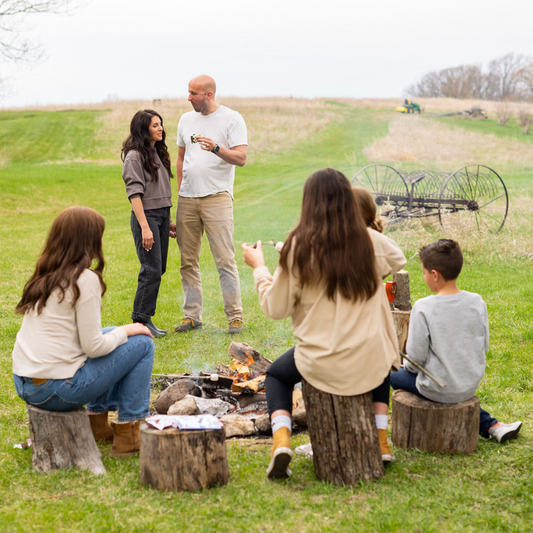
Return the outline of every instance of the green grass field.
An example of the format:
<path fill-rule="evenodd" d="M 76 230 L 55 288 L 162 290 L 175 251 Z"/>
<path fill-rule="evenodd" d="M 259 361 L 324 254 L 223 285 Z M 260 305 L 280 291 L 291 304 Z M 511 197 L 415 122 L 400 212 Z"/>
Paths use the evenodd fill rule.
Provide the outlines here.
<path fill-rule="evenodd" d="M 31 452 L 12 448 L 29 437 L 25 404 L 16 397 L 11 377 L 11 351 L 22 319 L 12 313 L 37 258 L 52 220 L 65 207 L 77 204 L 93 207 L 105 216 L 106 294 L 104 299 L 103 326 L 129 323 L 138 267 L 129 226 L 129 208 L 121 176 L 121 166 L 96 164 L 96 159 L 112 156 L 114 147 L 103 145 L 99 132 L 106 111 L 73 111 L 55 112 L 0 112 L 0 186 L 0 462 L 0 531 L 85 531 L 199 531 L 305 531 L 432 532 L 453 531 L 530 531 L 533 518 L 532 380 L 533 290 L 529 283 L 533 253 L 532 169 L 513 165 L 497 169 L 510 191 L 511 213 L 500 235 L 474 235 L 451 229 L 465 250 L 465 266 L 459 280 L 461 288 L 481 293 L 488 306 L 491 332 L 491 347 L 486 375 L 478 394 L 484 407 L 503 421 L 524 420 L 521 437 L 507 445 L 481 440 L 477 453 L 467 457 L 396 450 L 397 462 L 387 467 L 384 479 L 347 489 L 317 481 L 311 460 L 295 456 L 291 479 L 272 483 L 265 478 L 270 448 L 269 440 L 243 439 L 228 440 L 230 485 L 195 493 L 163 493 L 139 485 L 139 458 L 113 459 L 109 447 L 100 447 L 108 474 L 102 478 L 78 471 L 63 471 L 47 476 L 31 471 Z M 393 112 L 331 105 L 336 119 L 289 151 L 271 154 L 264 163 L 251 164 L 237 170 L 235 189 L 235 244 L 273 239 L 282 240 L 298 219 L 303 183 L 311 172 L 330 165 L 350 176 L 368 162 L 363 149 L 388 132 L 388 123 L 396 116 Z M 203 330 L 185 335 L 173 335 L 156 341 L 155 373 L 195 371 L 228 362 L 227 349 L 230 343 L 215 266 L 205 239 L 201 260 L 205 302 Z M 275 322 L 264 318 L 254 291 L 252 273 L 238 254 L 246 329 L 239 337 L 273 360 L 294 343 L 290 321 Z M 388 234 L 402 246 L 408 260 L 413 301 L 429 294 L 420 274 L 416 252 L 420 246 L 443 235 L 442 229 L 428 223 L 394 227 Z M 178 248 L 171 242 L 169 264 L 161 289 L 155 323 L 170 330 L 182 319 Z M 446 118 L 449 126 L 520 139 L 525 150 L 531 150 L 531 139 L 519 136 L 513 123 L 501 130 L 493 119 L 475 123 Z M 266 260 L 272 270 L 276 266 L 277 252 L 267 247 Z M 309 442 L 305 433 L 293 439 L 293 446 Z M 168 128 L 170 146 L 174 129 Z"/>

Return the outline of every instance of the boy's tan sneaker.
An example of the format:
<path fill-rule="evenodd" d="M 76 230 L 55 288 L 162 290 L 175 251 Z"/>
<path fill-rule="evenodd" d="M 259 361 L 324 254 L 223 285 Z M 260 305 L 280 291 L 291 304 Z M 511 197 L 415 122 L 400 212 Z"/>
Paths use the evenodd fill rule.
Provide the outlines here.
<path fill-rule="evenodd" d="M 282 479 L 287 478 L 293 473 L 288 466 L 292 458 L 292 451 L 290 441 L 291 431 L 286 427 L 281 427 L 273 434 L 273 445 L 271 455 L 271 460 L 267 472 L 268 478 L 273 479 Z"/>
<path fill-rule="evenodd" d="M 201 328 L 202 326 L 202 322 L 195 321 L 194 319 L 190 318 L 186 318 L 182 320 L 182 322 L 173 330 L 176 332 L 187 332 L 192 330 Z"/>
<path fill-rule="evenodd" d="M 391 462 L 395 462 L 395 457 L 391 449 L 388 439 L 387 429 L 378 429 L 378 434 L 381 452 L 382 456 L 382 460 L 384 463 Z"/>

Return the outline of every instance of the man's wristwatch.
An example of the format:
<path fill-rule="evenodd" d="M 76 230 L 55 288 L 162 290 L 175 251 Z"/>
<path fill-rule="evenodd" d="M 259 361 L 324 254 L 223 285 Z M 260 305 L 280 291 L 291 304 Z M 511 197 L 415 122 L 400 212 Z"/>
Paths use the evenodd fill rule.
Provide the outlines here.
<path fill-rule="evenodd" d="M 216 144 L 214 149 L 210 152 L 217 154 L 219 152 L 220 148 L 218 144 Z"/>

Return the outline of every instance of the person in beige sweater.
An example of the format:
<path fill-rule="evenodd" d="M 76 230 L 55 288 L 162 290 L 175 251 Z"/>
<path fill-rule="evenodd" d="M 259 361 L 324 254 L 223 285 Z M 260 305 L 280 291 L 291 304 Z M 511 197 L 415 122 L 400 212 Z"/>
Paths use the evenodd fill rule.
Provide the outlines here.
<path fill-rule="evenodd" d="M 253 276 L 260 303 L 266 315 L 274 319 L 292 318 L 294 334 L 300 342 L 276 360 L 267 371 L 266 390 L 274 437 L 271 461 L 267 471 L 269 478 L 282 478 L 290 475 L 289 465 L 292 455 L 290 444 L 292 400 L 293 386 L 303 378 L 316 388 L 327 393 L 344 396 L 357 395 L 372 391 L 375 404 L 382 406 L 375 412 L 382 416 L 381 407 L 385 405 L 385 417 L 390 390 L 389 377 L 391 367 L 398 368 L 400 363 L 395 327 L 381 279 L 405 265 L 405 258 L 395 243 L 377 231 L 367 229 L 359 212 L 348 180 L 342 173 L 332 169 L 322 169 L 310 176 L 304 187 L 300 221 L 283 246 L 278 267 L 272 277 L 265 265 L 260 241 L 256 248 L 243 244 L 244 261 L 254 269 Z M 386 442 L 386 428 L 379 430 L 383 456 L 391 453 Z"/>
<path fill-rule="evenodd" d="M 149 415 L 150 381 L 154 355 L 154 345 L 150 331 L 145 325 L 139 323 L 101 329 L 101 305 L 106 286 L 102 277 L 104 262 L 102 240 L 105 224 L 103 217 L 94 210 L 84 207 L 70 207 L 59 214 L 53 223 L 44 248 L 37 262 L 34 273 L 24 287 L 22 297 L 15 311 L 24 317 L 12 354 L 14 381 L 17 394 L 27 403 L 50 411 L 71 411 L 86 404 L 95 439 L 113 443 L 112 454 L 116 456 L 132 455 L 139 450 L 139 420 Z M 108 425 L 108 411 L 118 410 L 118 422 Z"/>

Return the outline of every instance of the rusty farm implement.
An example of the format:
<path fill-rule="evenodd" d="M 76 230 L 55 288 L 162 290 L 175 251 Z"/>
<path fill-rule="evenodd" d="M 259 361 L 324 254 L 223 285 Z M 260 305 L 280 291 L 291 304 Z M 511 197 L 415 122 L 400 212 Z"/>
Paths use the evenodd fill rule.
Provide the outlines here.
<path fill-rule="evenodd" d="M 491 168 L 481 165 L 470 165 L 462 167 L 451 173 L 425 170 L 409 172 L 399 171 L 388 165 L 382 164 L 371 164 L 360 170 L 352 180 L 352 186 L 362 186 L 368 189 L 373 195 L 381 215 L 387 219 L 388 224 L 394 224 L 409 219 L 436 216 L 442 225 L 445 220 L 451 221 L 450 215 L 454 215 L 454 221 L 462 220 L 467 222 L 473 231 L 499 232 L 505 223 L 509 206 L 508 192 L 502 178 Z"/>

